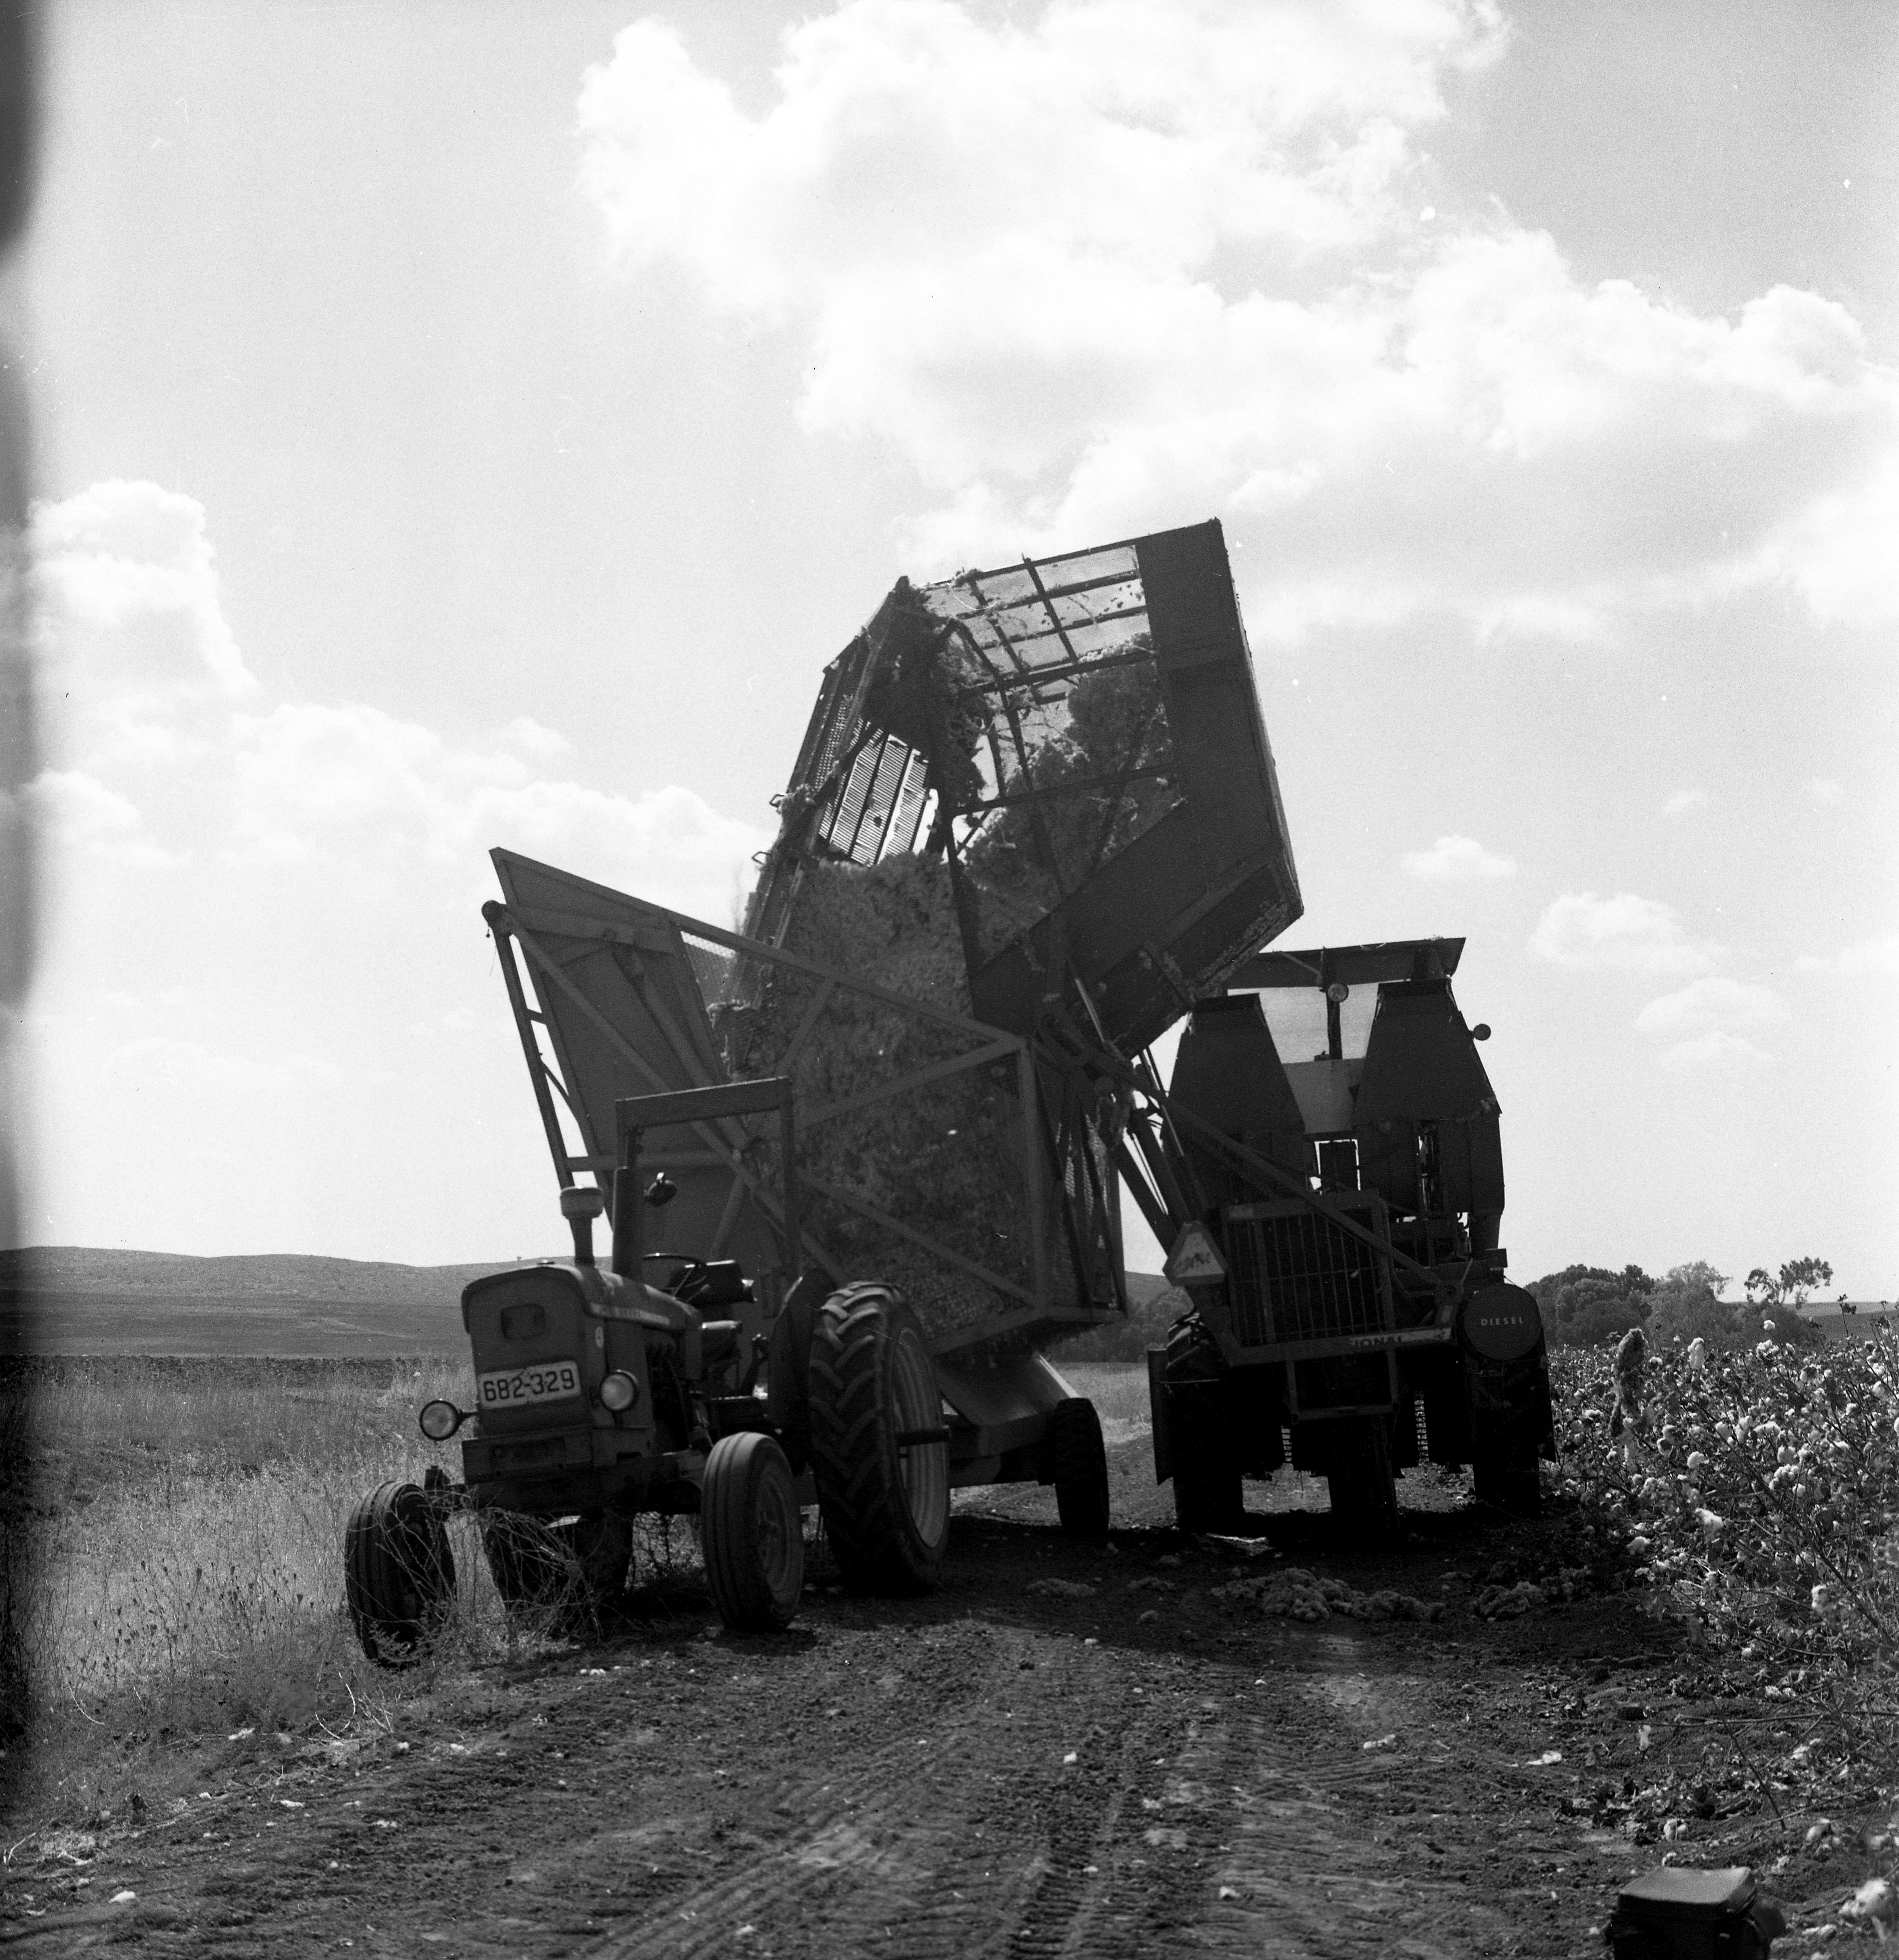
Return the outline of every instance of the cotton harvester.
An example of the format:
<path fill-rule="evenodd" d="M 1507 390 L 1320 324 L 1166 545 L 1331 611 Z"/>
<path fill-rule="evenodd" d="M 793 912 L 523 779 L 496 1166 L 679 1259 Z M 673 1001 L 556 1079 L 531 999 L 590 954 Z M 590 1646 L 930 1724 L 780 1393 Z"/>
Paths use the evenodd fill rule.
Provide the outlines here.
<path fill-rule="evenodd" d="M 625 1583 L 635 1515 L 696 1513 L 714 1602 L 735 1628 L 785 1624 L 802 1583 L 801 1508 L 815 1502 L 848 1584 L 873 1592 L 927 1588 L 941 1564 L 953 1487 L 1032 1481 L 1053 1485 L 1064 1529 L 1105 1532 L 1109 1492 L 1099 1422 L 1039 1348 L 1127 1312 L 1120 1189 L 1128 1182 L 1194 1293 L 1197 1310 L 1154 1370 L 1157 1449 L 1188 1465 L 1181 1510 L 1211 1517 L 1268 1446 L 1245 1427 L 1310 1414 L 1252 1383 L 1284 1347 L 1222 1335 L 1245 1287 L 1228 1279 L 1236 1206 L 1293 1200 L 1350 1272 L 1428 1274 L 1433 1342 L 1464 1340 L 1463 1294 L 1431 1260 L 1439 1242 L 1309 1176 L 1258 1122 L 1163 1093 L 1149 1047 L 1183 1016 L 1217 1013 L 1236 976 L 1303 908 L 1221 530 L 1210 523 L 893 591 L 825 673 L 744 924 L 733 932 L 498 850 L 502 901 L 485 907 L 574 1245 L 574 1256 L 477 1281 L 462 1300 L 477 1375 L 476 1408 L 429 1404 L 421 1426 L 437 1442 L 463 1431 L 461 1483 L 386 1484 L 358 1507 L 347 1538 L 348 1596 L 364 1646 L 391 1659 L 412 1648 L 453 1584 L 444 1519 L 472 1509 L 503 1596 L 531 1604 L 556 1565 L 603 1596 Z M 1387 1278 L 1376 1316 L 1345 1331 L 1358 1357 L 1413 1340 Z M 1205 1465 L 1186 1440 L 1203 1408 L 1226 1426 Z M 604 1210 L 612 1232 L 608 1265 L 593 1258 L 591 1221 Z"/>
<path fill-rule="evenodd" d="M 1242 1477 L 1271 1475 L 1285 1459 L 1328 1478 L 1333 1510 L 1375 1538 L 1397 1528 L 1395 1472 L 1420 1460 L 1472 1466 L 1477 1496 L 1523 1513 L 1538 1508 L 1540 1457 L 1555 1454 L 1548 1379 L 1540 1314 L 1534 1297 L 1506 1281 L 1499 1238 L 1503 1198 L 1498 1103 L 1476 1049 L 1490 1029 L 1466 1025 L 1450 990 L 1464 942 L 1440 940 L 1261 954 L 1239 965 L 1223 992 L 1194 1004 L 1160 1114 L 1167 1185 L 1132 1185 L 1159 1232 L 1175 1233 L 1168 1271 L 1196 1302 L 1149 1357 L 1156 1475 L 1173 1480 L 1178 1517 L 1189 1529 L 1228 1529 L 1241 1516 Z"/>

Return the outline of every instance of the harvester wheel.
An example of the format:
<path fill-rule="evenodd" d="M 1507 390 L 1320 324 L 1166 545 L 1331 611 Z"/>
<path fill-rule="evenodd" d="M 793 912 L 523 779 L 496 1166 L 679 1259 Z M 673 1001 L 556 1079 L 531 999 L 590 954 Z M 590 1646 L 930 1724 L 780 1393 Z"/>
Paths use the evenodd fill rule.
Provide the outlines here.
<path fill-rule="evenodd" d="M 1170 1325 L 1167 1338 L 1165 1374 L 1175 1514 L 1179 1529 L 1189 1533 L 1238 1532 L 1245 1524 L 1243 1479 L 1230 1434 L 1223 1360 L 1198 1312 L 1182 1316 Z"/>
<path fill-rule="evenodd" d="M 818 1311 L 813 1331 L 810 1382 L 813 1463 L 825 1527 L 846 1584 L 857 1590 L 899 1595 L 927 1591 L 938 1578 L 949 1532 L 949 1462 L 942 1402 L 930 1357 L 917 1319 L 893 1288 L 871 1281 L 845 1287 L 832 1295 Z"/>
<path fill-rule="evenodd" d="M 1526 1466 L 1512 1462 L 1507 1456 L 1487 1454 L 1478 1456 L 1472 1463 L 1473 1494 L 1478 1500 L 1493 1504 L 1515 1516 L 1532 1519 L 1541 1514 L 1541 1476 L 1536 1460 L 1532 1457 Z"/>
<path fill-rule="evenodd" d="M 1109 1525 L 1110 1497 L 1105 1446 L 1099 1414 L 1092 1402 L 1086 1398 L 1075 1398 L 1058 1404 L 1049 1418 L 1045 1447 L 1054 1483 L 1061 1530 L 1070 1536 L 1098 1541 L 1106 1536 Z"/>
<path fill-rule="evenodd" d="M 744 1432 L 726 1437 L 716 1443 L 706 1463 L 701 1491 L 701 1529 L 705 1570 L 714 1602 L 725 1626 L 735 1631 L 776 1632 L 789 1625 L 797 1610 L 803 1583 L 803 1520 L 788 1459 L 775 1440 L 760 1432 Z"/>
<path fill-rule="evenodd" d="M 1387 1544 L 1397 1537 L 1400 1526 L 1388 1423 L 1382 1417 L 1339 1421 L 1328 1478 L 1331 1512 L 1342 1526 L 1376 1544 Z"/>
<path fill-rule="evenodd" d="M 442 1516 L 413 1483 L 392 1481 L 380 1486 L 356 1507 L 346 1526 L 345 1555 L 346 1599 L 354 1629 L 369 1659 L 383 1666 L 400 1666 L 415 1660 L 428 1639 L 444 1618 L 455 1594 L 455 1570 Z"/>
<path fill-rule="evenodd" d="M 1207 1391 L 1181 1392 L 1172 1391 L 1174 1503 L 1179 1529 L 1189 1533 L 1236 1532 L 1245 1525 L 1245 1513 L 1242 1473 L 1232 1461 L 1224 1411 L 1212 1405 L 1214 1398 Z"/>

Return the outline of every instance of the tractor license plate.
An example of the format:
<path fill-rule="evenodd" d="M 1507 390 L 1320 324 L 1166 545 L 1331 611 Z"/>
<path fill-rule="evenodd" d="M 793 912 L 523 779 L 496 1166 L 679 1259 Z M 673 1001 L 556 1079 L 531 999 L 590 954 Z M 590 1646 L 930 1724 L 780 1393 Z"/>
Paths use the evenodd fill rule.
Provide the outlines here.
<path fill-rule="evenodd" d="M 520 1369 L 488 1372 L 478 1376 L 478 1399 L 482 1410 L 494 1410 L 576 1397 L 582 1392 L 580 1373 L 577 1363 L 565 1360 L 528 1365 Z"/>

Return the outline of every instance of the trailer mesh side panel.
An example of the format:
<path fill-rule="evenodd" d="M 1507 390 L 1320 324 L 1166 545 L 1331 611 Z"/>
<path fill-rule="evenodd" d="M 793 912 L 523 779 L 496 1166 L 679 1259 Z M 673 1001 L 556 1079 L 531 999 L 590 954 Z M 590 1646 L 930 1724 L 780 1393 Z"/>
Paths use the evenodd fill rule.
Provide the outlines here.
<path fill-rule="evenodd" d="M 1302 1205 L 1283 1209 L 1246 1206 L 1229 1215 L 1227 1238 L 1235 1332 L 1244 1345 L 1261 1346 L 1385 1331 L 1391 1322 L 1382 1263 L 1375 1251 L 1320 1214 Z"/>

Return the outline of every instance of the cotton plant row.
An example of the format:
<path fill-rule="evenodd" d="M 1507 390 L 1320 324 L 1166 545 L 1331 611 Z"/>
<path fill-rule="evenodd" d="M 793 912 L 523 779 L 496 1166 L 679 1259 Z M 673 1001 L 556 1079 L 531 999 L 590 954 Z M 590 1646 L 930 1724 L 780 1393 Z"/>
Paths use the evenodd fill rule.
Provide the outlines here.
<path fill-rule="evenodd" d="M 1662 1590 L 1717 1643 L 1759 1659 L 1872 1659 L 1899 1643 L 1899 1343 L 1885 1330 L 1872 1340 L 1796 1350 L 1770 1341 L 1726 1353 L 1674 1344 L 1621 1370 L 1599 1350 L 1553 1357 L 1563 1418 L 1566 1479 L 1578 1497 L 1597 1503 L 1612 1519 L 1636 1578 Z"/>

